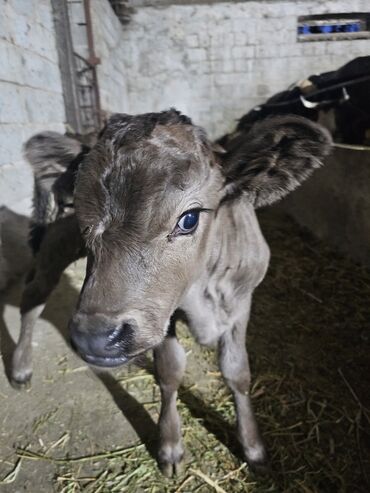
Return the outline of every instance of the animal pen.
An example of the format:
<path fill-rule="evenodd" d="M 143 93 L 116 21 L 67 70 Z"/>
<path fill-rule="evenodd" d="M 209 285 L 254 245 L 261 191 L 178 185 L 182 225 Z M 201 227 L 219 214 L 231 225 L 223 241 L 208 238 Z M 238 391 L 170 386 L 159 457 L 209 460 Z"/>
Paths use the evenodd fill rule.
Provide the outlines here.
<path fill-rule="evenodd" d="M 0 490 L 6 492 L 133 492 L 367 493 L 370 489 L 369 321 L 370 317 L 370 111 L 367 86 L 370 75 L 370 14 L 365 0 L 345 1 L 293 0 L 256 2 L 185 0 L 62 0 L 22 1 L 0 0 L 4 24 L 0 55 L 0 145 L 2 149 L 0 167 L 0 350 L 2 358 L 0 377 Z M 249 122 L 272 104 L 299 100 L 298 105 L 284 113 L 301 115 L 323 126 L 329 130 L 335 141 L 330 155 L 303 185 L 277 203 L 257 210 L 258 222 L 272 254 L 266 276 L 254 293 L 246 340 L 251 368 L 250 398 L 269 458 L 263 473 L 250 467 L 238 438 L 233 395 L 226 385 L 217 360 L 217 349 L 197 345 L 185 320 L 178 318 L 175 331 L 186 354 L 187 368 L 177 396 L 185 458 L 172 478 L 165 477 L 159 468 L 161 393 L 151 350 L 127 364 L 108 370 L 86 364 L 70 343 L 70 326 L 85 279 L 86 259 L 79 259 L 65 269 L 36 324 L 32 347 L 34 366 L 31 387 L 20 391 L 11 387 L 13 357 L 20 330 L 20 306 L 26 276 L 35 261 L 28 243 L 35 178 L 22 153 L 22 145 L 41 130 L 68 135 L 83 154 L 68 167 L 44 168 L 41 176 L 47 186 L 63 174 L 63 186 L 88 156 L 97 134 L 115 112 L 136 115 L 175 107 L 205 129 L 219 159 L 246 143 L 253 134 L 237 122 Z M 43 211 L 55 222 L 74 214 L 74 199 L 70 189 L 54 187 Z M 361 85 L 342 88 L 335 85 L 358 78 Z M 366 68 L 342 75 L 351 62 Z M 335 88 L 321 94 L 319 83 L 328 81 Z M 141 139 L 137 133 L 132 146 Z"/>

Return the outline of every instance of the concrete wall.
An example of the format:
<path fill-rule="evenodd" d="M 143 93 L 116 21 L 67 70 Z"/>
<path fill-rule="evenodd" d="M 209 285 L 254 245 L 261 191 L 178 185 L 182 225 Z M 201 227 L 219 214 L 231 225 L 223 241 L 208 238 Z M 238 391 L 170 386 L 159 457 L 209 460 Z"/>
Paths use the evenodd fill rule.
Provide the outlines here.
<path fill-rule="evenodd" d="M 314 173 L 313 177 L 301 187 L 286 198 L 281 205 L 284 210 L 288 212 L 301 224 L 307 227 L 318 237 L 322 239 L 341 252 L 350 254 L 353 258 L 370 266 L 370 147 L 367 151 L 344 149 L 336 149 L 327 161 L 324 167 Z"/>
<path fill-rule="evenodd" d="M 0 161 L 0 205 L 5 204 L 16 212 L 29 213 L 31 204 L 33 181 L 31 170 L 22 158 L 21 144 L 34 133 L 46 128 L 63 132 L 65 115 L 61 81 L 58 63 L 50 0 L 0 0 Z"/>
<path fill-rule="evenodd" d="M 30 214 L 33 180 L 31 169 L 22 157 L 22 143 L 38 131 L 46 129 L 64 132 L 65 111 L 51 4 L 51 0 L 0 0 L 0 180 L 0 206 L 5 205 L 16 212 Z M 124 78 L 126 71 L 124 64 L 125 53 L 122 49 L 122 26 L 107 0 L 92 0 L 91 9 L 96 51 L 102 62 L 97 68 L 99 81 L 102 109 L 110 112 L 119 111 L 128 111 L 127 97 Z M 83 5 L 70 2 L 71 26 L 75 51 L 86 57 L 88 56 L 85 28 L 77 24 L 84 21 Z"/>
<path fill-rule="evenodd" d="M 123 27 L 113 10 L 108 0 L 91 0 L 91 16 L 92 22 L 95 53 L 100 59 L 100 63 L 97 67 L 97 73 L 99 86 L 101 107 L 104 112 L 128 112 L 126 81 L 125 52 L 122 48 L 123 44 Z M 86 33 L 84 8 L 82 3 L 74 3 L 73 1 L 69 3 L 69 12 L 71 24 L 71 31 L 73 42 L 74 50 L 84 58 L 88 58 L 89 54 Z"/>
<path fill-rule="evenodd" d="M 270 95 L 287 87 L 290 83 L 314 73 L 334 69 L 356 56 L 370 54 L 370 40 L 301 43 L 296 41 L 297 17 L 303 15 L 336 12 L 367 11 L 369 6 L 368 0 L 354 0 L 350 2 L 342 0 L 270 1 L 214 2 L 177 1 L 147 2 L 157 6 L 146 6 L 144 1 L 131 0 L 131 5 L 138 6 L 130 24 L 124 27 L 122 46 L 126 68 L 125 78 L 127 85 L 130 112 L 158 111 L 170 106 L 175 106 L 192 117 L 194 121 L 205 127 L 214 138 L 232 128 L 236 119 Z"/>
<path fill-rule="evenodd" d="M 97 74 L 99 83 L 101 103 L 101 107 L 103 111 L 112 112 L 129 112 L 127 89 L 126 85 L 127 77 L 127 71 L 125 63 L 126 52 L 123 48 L 124 43 L 123 34 L 123 28 L 121 24 L 107 0 L 92 0 L 91 5 L 91 10 L 96 54 L 101 60 L 101 64 L 97 66 Z"/>

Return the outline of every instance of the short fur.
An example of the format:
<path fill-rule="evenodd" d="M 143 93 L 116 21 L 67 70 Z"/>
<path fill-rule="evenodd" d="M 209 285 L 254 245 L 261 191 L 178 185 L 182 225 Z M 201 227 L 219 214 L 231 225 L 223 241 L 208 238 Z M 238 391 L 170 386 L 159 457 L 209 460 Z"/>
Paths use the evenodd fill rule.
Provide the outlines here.
<path fill-rule="evenodd" d="M 248 200 L 256 208 L 270 204 L 280 199 L 300 185 L 302 181 L 308 178 L 315 169 L 321 166 L 322 161 L 328 152 L 327 144 L 331 139 L 329 132 L 306 119 L 290 115 L 266 119 L 256 123 L 248 134 L 239 134 L 230 140 L 227 147 L 228 152 L 226 157 L 224 166 L 232 196 L 237 196 L 241 193 L 248 195 Z M 264 150 L 262 155 L 260 149 Z"/>
<path fill-rule="evenodd" d="M 249 464 L 260 468 L 266 462 L 266 454 L 253 413 L 249 395 L 250 373 L 245 341 L 253 290 L 264 277 L 269 262 L 269 250 L 260 230 L 254 208 L 277 200 L 297 186 L 320 164 L 330 148 L 330 138 L 322 128 L 302 118 L 287 116 L 263 122 L 245 138 L 233 138 L 227 152 L 215 152 L 204 131 L 174 109 L 166 112 L 133 116 L 116 114 L 109 121 L 98 142 L 79 165 L 74 198 L 76 214 L 59 217 L 48 226 L 22 299 L 22 321 L 21 334 L 13 359 L 13 384 L 20 386 L 29 383 L 31 376 L 31 338 L 33 326 L 47 298 L 66 266 L 87 251 L 88 257 L 86 276 L 76 311 L 70 323 L 71 336 L 75 348 L 86 361 L 103 366 L 117 366 L 150 349 L 154 350 L 156 373 L 162 396 L 162 407 L 159 421 L 160 441 L 158 460 L 164 473 L 170 475 L 178 470 L 183 457 L 180 420 L 176 407 L 176 395 L 185 367 L 185 353 L 175 336 L 175 320 L 179 309 L 187 317 L 190 330 L 199 343 L 217 347 L 221 372 L 234 395 L 238 422 L 238 436 Z M 200 211 L 199 224 L 191 234 L 180 234 L 179 219 L 189 211 Z M 62 158 L 50 155 L 50 148 L 44 150 L 50 161 L 59 163 Z M 57 182 L 62 183 L 69 170 L 65 167 Z M 70 160 L 76 160 L 75 152 L 71 151 Z"/>

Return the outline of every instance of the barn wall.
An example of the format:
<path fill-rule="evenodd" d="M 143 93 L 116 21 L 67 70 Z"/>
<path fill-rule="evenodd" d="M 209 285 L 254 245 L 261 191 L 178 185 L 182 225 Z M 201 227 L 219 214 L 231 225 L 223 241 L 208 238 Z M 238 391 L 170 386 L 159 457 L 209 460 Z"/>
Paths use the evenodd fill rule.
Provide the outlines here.
<path fill-rule="evenodd" d="M 96 56 L 100 58 L 100 62 L 97 66 L 97 74 L 99 86 L 100 101 L 103 112 L 127 112 L 128 108 L 126 88 L 126 78 L 125 53 L 122 48 L 123 42 L 123 27 L 113 10 L 108 0 L 91 0 L 90 5 L 95 52 Z M 89 54 L 86 34 L 85 19 L 84 4 L 69 2 L 69 9 L 71 24 L 71 28 L 74 50 L 79 54 L 85 58 L 89 58 Z"/>
<path fill-rule="evenodd" d="M 65 112 L 55 39 L 51 7 L 51 2 L 47 0 L 12 1 L 0 0 L 0 140 L 0 205 L 5 204 L 16 212 L 28 213 L 30 209 L 33 181 L 31 170 L 22 158 L 21 144 L 34 133 L 45 128 L 64 132 Z"/>
<path fill-rule="evenodd" d="M 130 24 L 124 28 L 122 47 L 127 67 L 125 77 L 128 92 L 130 112 L 157 111 L 170 106 L 176 106 L 202 125 L 215 137 L 231 129 L 237 118 L 272 94 L 285 88 L 291 83 L 314 73 L 334 69 L 356 56 L 369 54 L 370 40 L 300 43 L 296 41 L 297 16 L 317 13 L 363 11 L 368 9 L 368 0 L 336 1 L 307 0 L 303 1 L 219 2 L 171 1 L 147 2 L 157 6 L 145 6 L 145 2 L 132 0 L 130 4 L 137 7 Z"/>
<path fill-rule="evenodd" d="M 369 192 L 370 176 L 370 149 L 366 151 L 346 149 L 336 149 L 327 161 L 324 167 L 314 173 L 313 177 L 283 201 L 281 205 L 288 212 L 299 222 L 314 232 L 316 236 L 324 240 L 342 252 L 350 254 L 353 258 L 370 266 L 370 196 Z"/>
<path fill-rule="evenodd" d="M 126 84 L 126 72 L 125 59 L 126 53 L 122 48 L 124 43 L 123 38 L 123 28 L 121 24 L 107 0 L 92 0 L 91 5 L 91 12 L 92 16 L 96 55 L 101 58 L 101 63 L 97 67 L 97 71 L 100 91 L 101 105 L 103 111 L 112 112 L 128 112 L 128 106 Z"/>
<path fill-rule="evenodd" d="M 65 111 L 60 71 L 59 67 L 51 0 L 0 0 L 0 152 L 0 203 L 19 213 L 29 214 L 31 208 L 33 180 L 31 169 L 22 156 L 22 143 L 38 131 L 46 129 L 65 132 Z M 122 26 L 107 0 L 91 0 L 91 9 L 96 55 L 101 58 L 101 64 L 97 66 L 102 109 L 109 112 L 128 110 L 125 81 L 124 51 L 120 49 L 122 45 Z M 88 54 L 85 28 L 77 24 L 84 21 L 83 7 L 80 3 L 69 2 L 72 35 L 75 51 L 87 58 Z"/>

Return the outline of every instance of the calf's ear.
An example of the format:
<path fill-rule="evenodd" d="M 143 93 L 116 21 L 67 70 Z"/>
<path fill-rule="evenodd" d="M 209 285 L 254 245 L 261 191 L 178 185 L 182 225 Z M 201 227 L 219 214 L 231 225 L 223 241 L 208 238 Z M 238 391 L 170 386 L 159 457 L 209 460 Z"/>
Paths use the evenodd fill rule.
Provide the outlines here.
<path fill-rule="evenodd" d="M 225 200 L 242 195 L 247 198 L 255 208 L 271 204 L 280 199 L 300 185 L 305 179 L 309 177 L 314 169 L 321 166 L 324 158 L 330 151 L 332 142 L 329 132 L 319 125 L 305 118 L 292 115 L 269 118 L 255 124 L 249 132 L 236 134 L 235 138 L 231 139 L 226 153 L 220 156 L 225 177 Z"/>

